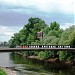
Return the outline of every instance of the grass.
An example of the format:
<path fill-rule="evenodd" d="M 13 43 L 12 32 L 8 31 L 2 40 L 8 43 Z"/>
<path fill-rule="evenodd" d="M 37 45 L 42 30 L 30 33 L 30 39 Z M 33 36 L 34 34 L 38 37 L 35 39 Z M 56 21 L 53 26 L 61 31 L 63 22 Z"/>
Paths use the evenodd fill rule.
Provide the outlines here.
<path fill-rule="evenodd" d="M 1 68 L 0 70 L 0 75 L 7 75 Z"/>

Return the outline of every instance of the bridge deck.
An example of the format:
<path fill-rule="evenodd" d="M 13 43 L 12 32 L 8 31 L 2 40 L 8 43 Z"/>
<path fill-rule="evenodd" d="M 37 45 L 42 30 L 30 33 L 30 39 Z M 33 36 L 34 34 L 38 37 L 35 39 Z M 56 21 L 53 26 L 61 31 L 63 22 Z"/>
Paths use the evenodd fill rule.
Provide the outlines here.
<path fill-rule="evenodd" d="M 7 52 L 20 51 L 39 51 L 52 50 L 65 51 L 75 51 L 75 48 L 0 48 L 0 52 Z"/>

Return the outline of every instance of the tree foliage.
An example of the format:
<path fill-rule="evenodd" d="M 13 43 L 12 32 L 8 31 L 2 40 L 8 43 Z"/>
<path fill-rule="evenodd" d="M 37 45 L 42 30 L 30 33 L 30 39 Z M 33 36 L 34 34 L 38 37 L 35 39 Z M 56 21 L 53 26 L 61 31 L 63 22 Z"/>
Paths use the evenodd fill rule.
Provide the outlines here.
<path fill-rule="evenodd" d="M 46 51 L 44 52 L 42 51 L 38 53 L 38 57 L 41 59 L 47 59 L 49 57 L 49 53 Z"/>
<path fill-rule="evenodd" d="M 10 47 L 16 47 L 18 45 L 41 45 L 39 44 L 48 45 L 75 45 L 75 25 L 72 26 L 64 30 L 60 28 L 60 25 L 55 21 L 50 23 L 50 26 L 46 24 L 44 20 L 37 18 L 32 18 L 32 17 L 28 19 L 28 23 L 25 25 L 24 25 L 23 29 L 22 29 L 17 33 L 14 34 L 9 41 Z M 69 60 L 73 58 L 74 60 L 75 58 L 75 57 L 73 53 L 72 52 L 64 51 L 57 51 L 59 52 L 55 51 L 50 51 L 46 52 L 38 52 L 40 53 L 33 52 L 29 53 L 31 52 L 27 52 L 28 55 L 33 54 L 38 55 L 41 59 L 45 59 L 50 57 L 59 58 L 59 60 L 62 60 L 69 59 Z M 41 31 L 43 32 L 43 39 L 38 39 L 37 36 L 37 32 L 38 32 Z"/>

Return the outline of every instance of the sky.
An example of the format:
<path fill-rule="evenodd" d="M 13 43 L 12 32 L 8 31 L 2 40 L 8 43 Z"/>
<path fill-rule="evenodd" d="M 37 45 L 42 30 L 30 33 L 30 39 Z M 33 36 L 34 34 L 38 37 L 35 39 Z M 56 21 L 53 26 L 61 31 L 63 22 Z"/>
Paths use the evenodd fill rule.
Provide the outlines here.
<path fill-rule="evenodd" d="M 75 18 L 74 20 L 75 12 L 75 4 L 74 0 L 0 0 L 0 41 L 8 41 L 14 33 L 16 33 L 23 28 L 24 25 L 28 23 L 28 19 L 31 17 L 37 17 L 45 21 L 46 23 L 46 24 L 50 25 L 51 22 L 56 21 L 60 24 L 60 27 L 64 29 L 70 27 L 71 25 L 75 25 Z"/>

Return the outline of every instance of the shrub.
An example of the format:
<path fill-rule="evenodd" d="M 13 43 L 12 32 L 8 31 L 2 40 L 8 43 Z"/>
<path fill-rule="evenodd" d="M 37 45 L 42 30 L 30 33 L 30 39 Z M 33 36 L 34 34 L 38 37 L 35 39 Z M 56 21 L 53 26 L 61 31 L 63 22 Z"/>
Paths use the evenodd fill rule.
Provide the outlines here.
<path fill-rule="evenodd" d="M 45 51 L 41 51 L 40 53 L 39 51 L 38 57 L 41 59 L 45 59 L 49 58 L 49 55 L 47 51 L 43 52 Z"/>

